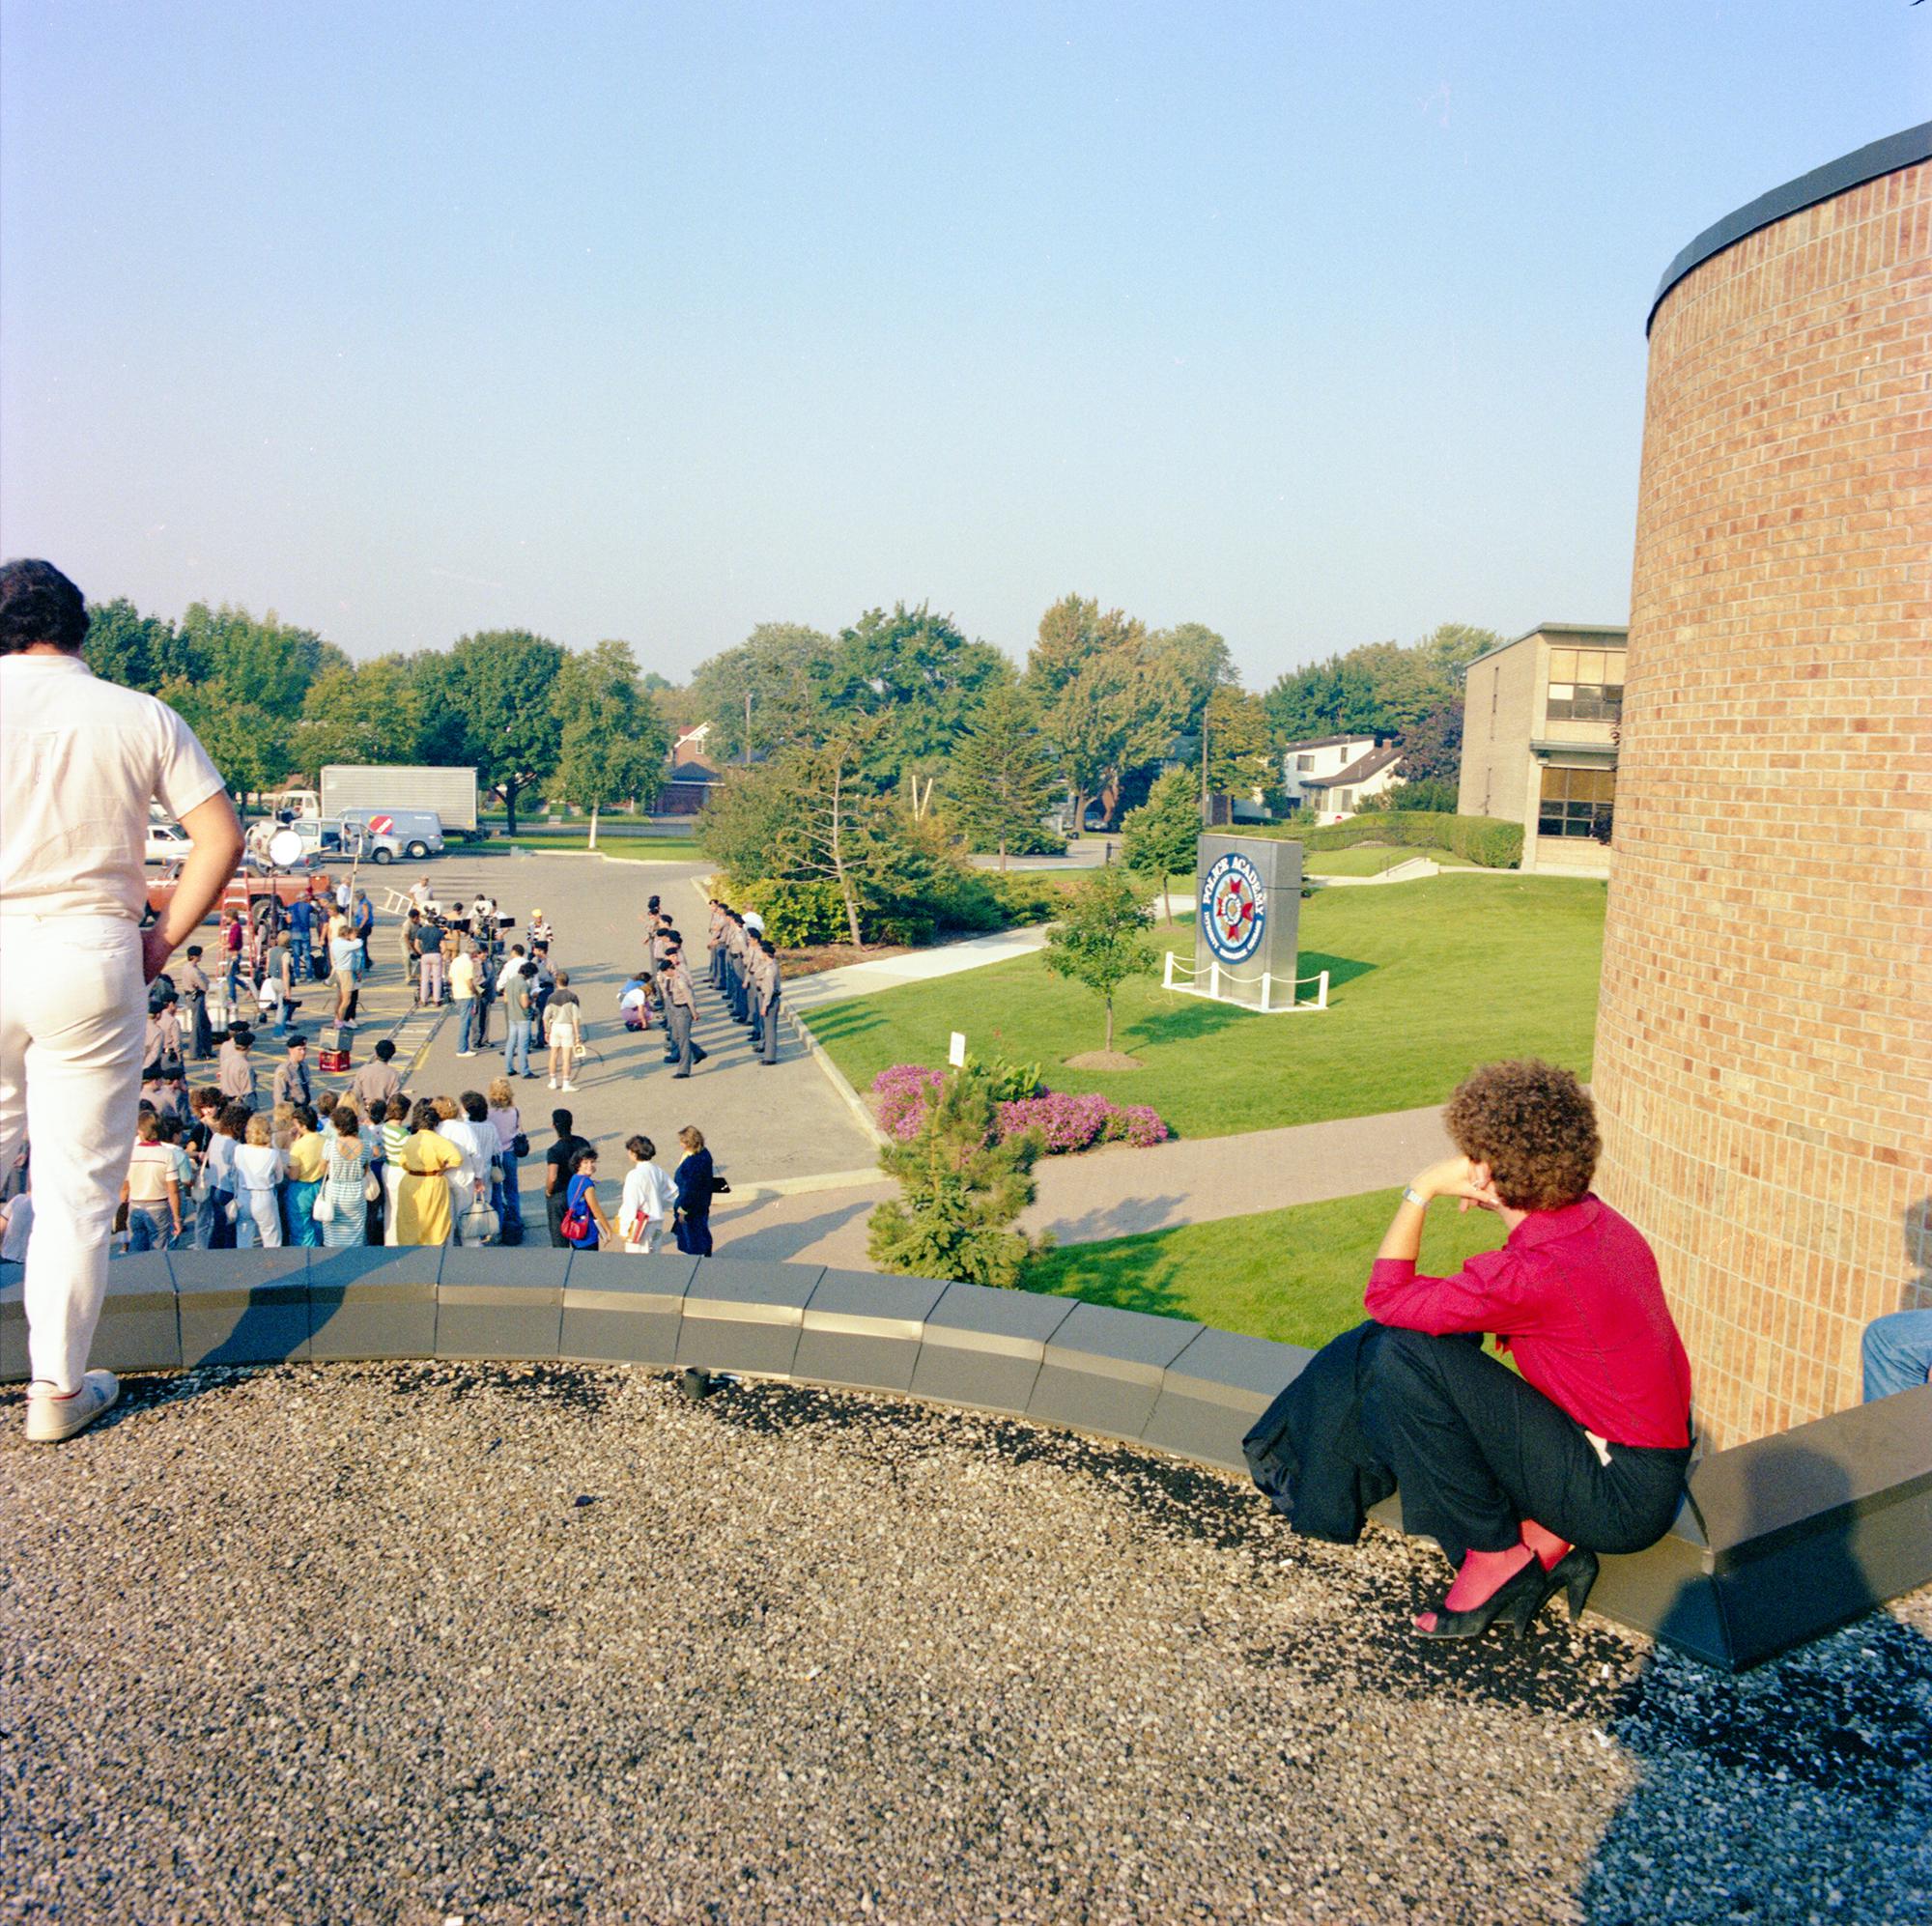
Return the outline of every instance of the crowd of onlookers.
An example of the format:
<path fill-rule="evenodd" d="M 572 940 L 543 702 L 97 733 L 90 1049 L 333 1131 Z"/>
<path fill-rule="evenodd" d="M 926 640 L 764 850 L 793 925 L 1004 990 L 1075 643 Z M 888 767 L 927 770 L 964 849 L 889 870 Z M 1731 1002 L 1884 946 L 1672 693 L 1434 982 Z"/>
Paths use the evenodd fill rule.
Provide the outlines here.
<path fill-rule="evenodd" d="M 421 878 L 399 923 L 402 967 L 418 1008 L 447 1005 L 461 1018 L 457 1056 L 471 1059 L 490 1042 L 492 1009 L 503 1005 L 503 1071 L 481 1090 L 424 1097 L 403 1089 L 393 1040 L 383 1039 L 338 1095 L 318 1088 L 307 1036 L 291 1026 L 305 982 L 327 983 L 337 1021 L 352 1024 L 372 955 L 375 911 L 365 892 L 313 878 L 304 893 L 246 916 L 224 913 L 212 976 L 199 944 L 151 990 L 137 1136 L 123 1191 L 114 1247 L 132 1253 L 174 1248 L 524 1243 L 522 1165 L 534 1155 L 513 1087 L 547 1058 L 550 1089 L 570 1092 L 588 1046 L 582 1003 L 550 954 L 555 932 L 538 909 L 518 940 L 492 897 L 445 909 Z M 648 1136 L 626 1139 L 622 1173 L 600 1172 L 598 1149 L 559 1108 L 542 1159 L 548 1242 L 572 1248 L 709 1253 L 711 1198 L 725 1186 L 697 1129 L 680 1131 L 676 1164 L 668 1170 Z M 707 977 L 763 1064 L 777 1062 L 780 965 L 759 915 L 712 900 L 705 934 Z M 666 1063 L 682 1078 L 708 1055 L 692 1037 L 696 1009 L 684 938 L 656 895 L 644 914 L 646 956 L 618 991 L 618 1017 L 626 1031 L 664 1030 Z M 32 1193 L 18 1175 L 19 1194 L 5 1205 L 4 1245 L 24 1249 Z M 283 1050 L 270 1070 L 262 1065 L 249 1011 L 260 1013 Z M 190 1090 L 191 1068 L 213 1060 L 213 1081 Z"/>
<path fill-rule="evenodd" d="M 243 1047 L 240 1059 L 251 1081 L 242 1090 L 213 1085 L 194 1090 L 186 1114 L 143 1098 L 114 1245 L 130 1253 L 172 1249 L 524 1243 L 522 1165 L 534 1154 L 509 1078 L 498 1075 L 484 1090 L 429 1097 L 403 1090 L 386 1038 L 341 1096 L 316 1095 L 307 1076 L 305 1040 L 297 1036 L 262 1102 Z M 602 1175 L 597 1146 L 578 1133 L 570 1110 L 551 1113 L 552 1143 L 542 1154 L 548 1242 L 583 1250 L 711 1252 L 709 1219 L 714 1192 L 724 1188 L 699 1130 L 683 1129 L 675 1168 L 667 1171 L 651 1139 L 638 1133 L 625 1140 L 625 1169 Z M 24 1248 L 33 1209 L 29 1164 L 22 1192 L 5 1205 L 4 1256 Z"/>

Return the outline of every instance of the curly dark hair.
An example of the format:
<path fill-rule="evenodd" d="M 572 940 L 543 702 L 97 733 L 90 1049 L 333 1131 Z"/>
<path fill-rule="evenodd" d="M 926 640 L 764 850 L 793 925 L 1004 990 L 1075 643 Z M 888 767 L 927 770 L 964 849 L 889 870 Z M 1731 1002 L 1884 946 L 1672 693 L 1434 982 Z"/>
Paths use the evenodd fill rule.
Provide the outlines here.
<path fill-rule="evenodd" d="M 1574 1073 L 1539 1060 L 1516 1060 L 1488 1064 L 1469 1075 L 1455 1091 L 1443 1116 L 1447 1132 L 1466 1157 L 1489 1166 L 1496 1194 L 1512 1208 L 1532 1211 L 1555 1209 L 1578 1201 L 1587 1193 L 1602 1147 L 1593 1102 Z"/>
<path fill-rule="evenodd" d="M 16 559 L 0 564 L 0 654 L 19 652 L 37 643 L 51 643 L 71 653 L 82 648 L 91 620 L 79 587 L 49 562 L 38 559 Z"/>

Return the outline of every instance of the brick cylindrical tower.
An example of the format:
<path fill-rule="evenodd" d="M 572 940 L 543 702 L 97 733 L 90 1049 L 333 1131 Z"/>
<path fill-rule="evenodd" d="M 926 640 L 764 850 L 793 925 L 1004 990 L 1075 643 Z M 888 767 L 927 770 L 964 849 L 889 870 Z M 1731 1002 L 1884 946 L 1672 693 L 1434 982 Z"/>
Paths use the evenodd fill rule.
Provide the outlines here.
<path fill-rule="evenodd" d="M 1693 1363 L 1699 1422 L 1715 1443 L 1739 1442 L 1857 1402 L 1861 1327 L 1879 1314 L 1932 1305 L 1932 123 L 1863 150 L 1769 194 L 1698 239 L 1670 266 L 1654 307 L 1595 1086 L 1607 1146 L 1599 1189 L 1651 1236 Z"/>

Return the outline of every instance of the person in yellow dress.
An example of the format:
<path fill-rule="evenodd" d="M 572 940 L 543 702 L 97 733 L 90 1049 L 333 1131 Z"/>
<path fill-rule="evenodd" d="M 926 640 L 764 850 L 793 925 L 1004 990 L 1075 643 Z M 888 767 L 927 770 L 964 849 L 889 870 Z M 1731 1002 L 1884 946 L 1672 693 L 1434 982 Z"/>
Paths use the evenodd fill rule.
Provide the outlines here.
<path fill-rule="evenodd" d="M 415 1104 L 409 1120 L 411 1132 L 402 1148 L 401 1161 L 404 1174 L 398 1192 L 397 1244 L 425 1246 L 448 1242 L 453 1229 L 446 1173 L 461 1164 L 461 1153 L 455 1145 L 438 1133 L 439 1115 L 434 1104 L 424 1099 Z"/>

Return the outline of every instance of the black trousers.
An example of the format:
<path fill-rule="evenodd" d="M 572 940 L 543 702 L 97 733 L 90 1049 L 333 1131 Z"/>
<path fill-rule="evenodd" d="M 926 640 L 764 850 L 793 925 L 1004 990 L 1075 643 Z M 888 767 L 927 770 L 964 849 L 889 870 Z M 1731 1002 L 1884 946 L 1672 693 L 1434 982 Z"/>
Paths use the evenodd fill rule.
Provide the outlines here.
<path fill-rule="evenodd" d="M 1497 1552 L 1517 1544 L 1525 1516 L 1581 1547 L 1600 1552 L 1635 1552 L 1657 1541 L 1672 1526 L 1682 1497 L 1690 1449 L 1608 1445 L 1605 1464 L 1581 1425 L 1470 1339 L 1386 1328 L 1379 1332 L 1363 1379 L 1356 1439 L 1396 1479 L 1406 1531 L 1435 1538 L 1458 1566 L 1470 1548 Z"/>

